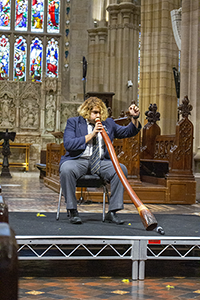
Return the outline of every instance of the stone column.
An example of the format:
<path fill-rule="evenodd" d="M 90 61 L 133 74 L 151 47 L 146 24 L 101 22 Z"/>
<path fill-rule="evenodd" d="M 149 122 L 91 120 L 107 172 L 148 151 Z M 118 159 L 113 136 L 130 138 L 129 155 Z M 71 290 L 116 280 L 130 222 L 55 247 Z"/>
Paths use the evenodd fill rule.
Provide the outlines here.
<path fill-rule="evenodd" d="M 115 94 L 116 88 L 116 49 L 117 29 L 117 23 L 119 10 L 119 6 L 115 4 L 113 4 L 108 7 L 109 17 L 109 23 L 108 36 L 109 34 L 108 41 L 108 58 L 109 62 L 108 63 L 109 67 L 108 82 L 108 91 L 110 92 L 114 92 Z M 113 105 L 113 115 L 115 115 L 116 107 L 118 105 L 116 105 L 118 101 L 115 101 L 115 105 Z"/>
<path fill-rule="evenodd" d="M 104 78 L 107 78 L 105 70 L 106 70 L 106 63 L 105 65 L 106 59 L 106 49 L 107 51 L 106 45 L 107 33 L 107 29 L 105 26 L 104 28 L 100 28 L 98 29 L 99 47 L 99 59 L 98 63 L 99 67 L 98 69 L 99 79 L 98 88 L 99 92 L 104 92 L 106 89 L 106 83 L 104 87 Z"/>
<path fill-rule="evenodd" d="M 175 133 L 175 127 L 177 120 L 177 100 L 174 80 L 172 68 L 175 67 L 178 69 L 178 49 L 173 34 L 170 12 L 174 9 L 180 7 L 180 0 L 164 0 L 160 1 L 156 0 L 141 0 L 141 41 L 140 62 L 141 60 L 140 77 L 139 102 L 142 117 L 148 108 L 150 103 L 156 103 L 159 111 L 161 115 L 160 124 L 162 134 L 168 134 Z"/>
<path fill-rule="evenodd" d="M 121 1 L 121 4 L 110 4 L 107 9 L 109 13 L 109 40 L 108 49 L 109 69 L 108 88 L 110 92 L 115 92 L 113 107 L 113 114 L 115 117 L 119 116 L 121 110 L 126 110 L 132 100 L 136 100 L 137 96 L 138 86 L 137 73 L 138 75 L 138 54 L 139 32 L 139 7 L 132 1 Z M 128 81 L 132 81 L 132 85 L 128 88 Z"/>
<path fill-rule="evenodd" d="M 104 84 L 106 76 L 106 66 L 105 61 L 106 63 L 107 46 L 106 41 L 107 43 L 107 31 L 108 31 L 106 27 L 96 27 L 98 28 L 90 29 L 88 31 L 89 37 L 88 58 L 88 75 L 87 92 L 91 91 L 96 92 L 102 92 L 106 91 L 106 84 Z"/>
<path fill-rule="evenodd" d="M 88 62 L 87 71 L 88 69 L 87 76 L 87 91 L 93 91 L 94 89 L 94 60 L 95 48 L 96 30 L 94 29 L 89 29 L 88 32 L 89 37 L 88 54 Z"/>
<path fill-rule="evenodd" d="M 181 33 L 181 75 L 180 98 L 181 101 L 187 94 L 190 102 L 193 107 L 193 111 L 191 113 L 191 120 L 194 126 L 194 154 L 195 152 L 194 160 L 195 164 L 194 167 L 196 173 L 200 174 L 200 121 L 199 117 L 200 113 L 200 101 L 199 97 L 200 93 L 200 24 L 199 20 L 200 12 L 200 4 L 199 0 L 182 0 L 182 10 Z"/>

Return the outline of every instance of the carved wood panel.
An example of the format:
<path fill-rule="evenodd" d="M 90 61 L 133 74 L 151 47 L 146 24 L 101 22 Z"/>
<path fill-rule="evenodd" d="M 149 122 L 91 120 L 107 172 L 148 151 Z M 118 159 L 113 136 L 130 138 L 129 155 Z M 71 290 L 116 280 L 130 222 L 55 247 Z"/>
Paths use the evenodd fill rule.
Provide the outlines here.
<path fill-rule="evenodd" d="M 156 160 L 160 160 L 169 161 L 170 150 L 174 147 L 175 140 L 175 136 L 173 135 L 159 135 L 161 136 L 157 136 L 156 139 L 155 143 L 154 158 Z"/>
<path fill-rule="evenodd" d="M 187 119 L 189 118 L 183 118 L 177 125 L 176 129 L 176 133 L 175 146 L 171 149 L 170 153 L 169 162 L 169 173 L 175 173 L 180 175 L 180 174 L 184 175 L 193 173 L 192 168 L 193 146 L 193 127 L 192 123 Z"/>

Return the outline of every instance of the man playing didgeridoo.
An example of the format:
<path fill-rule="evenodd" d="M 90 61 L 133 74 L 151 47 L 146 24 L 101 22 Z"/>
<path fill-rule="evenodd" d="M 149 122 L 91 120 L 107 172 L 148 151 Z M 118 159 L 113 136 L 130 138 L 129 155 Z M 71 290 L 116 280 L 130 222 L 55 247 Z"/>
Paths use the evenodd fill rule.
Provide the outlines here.
<path fill-rule="evenodd" d="M 89 97 L 78 109 L 79 116 L 70 118 L 67 121 L 63 139 L 66 154 L 61 157 L 60 166 L 60 180 L 66 204 L 66 207 L 70 215 L 70 222 L 74 224 L 81 224 L 82 222 L 77 210 L 77 200 L 75 195 L 76 189 L 76 182 L 82 175 L 98 173 L 105 181 L 110 183 L 111 192 L 108 212 L 105 217 L 105 221 L 117 224 L 122 224 L 125 222 L 119 218 L 116 212 L 123 209 L 123 198 L 124 188 L 116 172 L 107 150 L 100 132 L 104 126 L 104 128 L 112 142 L 116 138 L 120 139 L 134 136 L 141 130 L 141 125 L 138 120 L 140 112 L 138 107 L 133 103 L 129 108 L 131 122 L 126 126 L 121 126 L 115 123 L 113 119 L 108 117 L 107 107 L 105 105 L 103 101 L 95 97 Z M 98 145 L 98 157 L 100 157 L 100 163 L 97 167 L 93 164 L 92 153 L 96 152 L 96 145 Z M 127 169 L 122 163 L 120 165 L 125 175 L 127 178 Z M 96 117 L 100 119 L 101 123 L 95 122 Z"/>

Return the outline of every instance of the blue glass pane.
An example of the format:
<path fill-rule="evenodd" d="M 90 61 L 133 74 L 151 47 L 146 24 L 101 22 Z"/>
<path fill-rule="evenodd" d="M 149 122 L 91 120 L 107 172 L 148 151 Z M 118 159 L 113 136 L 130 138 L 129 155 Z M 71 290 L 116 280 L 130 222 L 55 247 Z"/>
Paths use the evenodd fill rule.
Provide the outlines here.
<path fill-rule="evenodd" d="M 35 38 L 32 42 L 31 46 L 30 47 L 30 73 L 33 81 L 41 82 L 42 74 L 42 56 L 43 48 L 42 41 L 37 38 Z"/>
<path fill-rule="evenodd" d="M 44 0 L 32 0 L 32 8 L 31 25 L 31 30 L 34 31 L 39 32 L 43 31 L 43 27 L 44 13 Z"/>
<path fill-rule="evenodd" d="M 24 39 L 21 36 L 17 39 L 16 40 L 14 50 L 14 80 L 25 81 L 26 79 L 26 65 L 27 47 L 26 40 Z"/>
<path fill-rule="evenodd" d="M 58 42 L 56 41 L 52 38 L 50 42 L 49 40 L 47 47 L 46 62 L 46 73 L 48 77 L 58 77 L 58 65 L 59 53 Z"/>
<path fill-rule="evenodd" d="M 0 3 L 0 30 L 10 29 L 10 4 L 11 6 L 10 2 L 12 1 L 8 0 L 1 0 Z"/>
<path fill-rule="evenodd" d="M 47 31 L 50 32 L 59 32 L 60 26 L 59 27 L 60 15 L 60 0 L 48 0 L 48 18 Z"/>
<path fill-rule="evenodd" d="M 0 80 L 2 80 L 7 76 L 9 76 L 9 58 L 10 44 L 7 38 L 3 35 L 0 39 Z"/>
<path fill-rule="evenodd" d="M 27 30 L 28 22 L 28 0 L 16 0 L 15 3 L 15 29 L 17 30 L 21 30 L 25 31 Z"/>

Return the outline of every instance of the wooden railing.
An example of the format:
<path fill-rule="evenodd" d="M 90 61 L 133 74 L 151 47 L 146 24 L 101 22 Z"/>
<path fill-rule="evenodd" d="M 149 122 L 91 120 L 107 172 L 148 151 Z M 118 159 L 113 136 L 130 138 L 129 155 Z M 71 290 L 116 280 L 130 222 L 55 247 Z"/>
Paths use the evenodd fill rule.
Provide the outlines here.
<path fill-rule="evenodd" d="M 30 148 L 31 144 L 29 143 L 12 143 L 11 141 L 10 145 L 11 153 L 13 149 L 14 152 L 18 151 L 17 152 L 17 153 L 19 159 L 19 155 L 20 151 L 23 151 L 23 161 L 19 162 L 20 161 L 12 161 L 12 155 L 11 158 L 9 160 L 9 167 L 22 167 L 26 170 L 24 171 L 29 171 L 29 166 Z M 0 149 L 2 149 L 2 144 L 4 143 L 0 143 Z M 0 166 L 2 166 L 2 162 L 0 162 Z M 14 156 L 14 153 L 13 154 Z"/>

